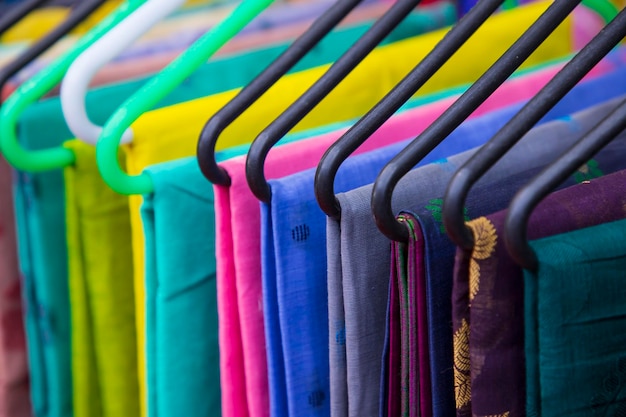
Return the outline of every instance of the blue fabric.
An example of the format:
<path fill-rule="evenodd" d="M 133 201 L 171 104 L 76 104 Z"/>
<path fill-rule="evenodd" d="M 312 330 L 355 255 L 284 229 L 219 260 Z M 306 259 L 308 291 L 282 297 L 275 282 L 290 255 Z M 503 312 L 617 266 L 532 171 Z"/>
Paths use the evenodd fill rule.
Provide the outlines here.
<path fill-rule="evenodd" d="M 313 188 L 315 170 L 309 170 L 284 178 L 270 181 L 272 192 L 271 208 L 263 207 L 262 212 L 263 248 L 264 288 L 276 288 L 278 306 L 269 304 L 275 299 L 266 296 L 264 310 L 267 315 L 279 310 L 278 320 L 266 319 L 266 337 L 276 343 L 282 339 L 290 413 L 296 413 L 298 404 L 307 403 L 311 393 L 321 390 L 325 396 L 332 395 L 329 386 L 329 365 L 328 328 L 329 324 L 327 282 L 325 216 L 316 203 Z M 464 124 L 422 161 L 423 165 L 482 144 L 520 108 L 521 103 Z M 599 79 L 590 81 L 578 87 L 563 100 L 542 122 L 561 117 L 616 96 L 626 88 L 626 69 L 621 69 Z M 342 167 L 335 182 L 336 191 L 343 192 L 372 182 L 379 171 L 406 143 L 395 145 L 350 159 Z M 433 376 L 436 386 L 452 386 L 451 372 L 443 371 L 441 358 L 451 357 L 451 350 L 442 349 L 433 363 Z M 454 401 L 449 398 L 448 391 L 434 388 L 437 404 L 445 404 L 441 415 L 448 415 L 446 409 L 454 413 Z M 380 382 L 380 354 L 370 368 L 364 371 Z M 309 234 L 306 240 L 293 240 L 292 231 L 299 227 L 305 227 Z M 375 333 L 382 337 L 374 342 L 380 345 L 381 355 L 384 332 L 384 328 Z M 363 382 L 360 374 L 352 374 L 348 370 L 349 379 Z M 339 317 L 330 317 L 331 322 L 341 321 Z M 269 227 L 273 227 L 273 237 L 268 234 Z M 379 392 L 374 393 L 376 405 Z M 275 344 L 268 344 L 268 349 L 272 349 Z"/>

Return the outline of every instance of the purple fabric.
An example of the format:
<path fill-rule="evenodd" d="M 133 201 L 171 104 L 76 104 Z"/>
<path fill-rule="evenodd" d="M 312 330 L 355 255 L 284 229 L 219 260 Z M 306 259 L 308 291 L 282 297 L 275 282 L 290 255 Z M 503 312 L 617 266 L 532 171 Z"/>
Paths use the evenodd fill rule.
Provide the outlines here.
<path fill-rule="evenodd" d="M 400 302 L 398 283 L 397 277 L 400 272 L 398 268 L 400 262 L 398 261 L 399 252 L 396 247 L 392 247 L 392 255 L 388 314 L 389 326 L 389 345 L 387 387 L 387 416 L 396 416 L 401 415 L 401 408 L 402 404 L 401 397 L 402 388 L 401 361 L 402 353 Z"/>
<path fill-rule="evenodd" d="M 524 343 L 524 283 L 523 270 L 513 262 L 506 250 L 501 236 L 507 211 L 503 211 L 473 220 L 469 224 L 474 233 L 476 244 L 473 253 L 457 250 L 454 290 L 455 300 L 459 301 L 455 310 L 455 322 L 466 320 L 470 323 L 468 345 L 471 374 L 471 413 L 475 415 L 506 415 L 513 417 L 526 415 L 526 381 Z M 624 199 L 615 197 L 626 195 L 626 170 L 595 179 L 603 173 L 593 159 L 578 170 L 574 178 L 579 184 L 551 194 L 535 209 L 529 223 L 529 239 L 533 240 L 617 220 L 624 217 Z"/>

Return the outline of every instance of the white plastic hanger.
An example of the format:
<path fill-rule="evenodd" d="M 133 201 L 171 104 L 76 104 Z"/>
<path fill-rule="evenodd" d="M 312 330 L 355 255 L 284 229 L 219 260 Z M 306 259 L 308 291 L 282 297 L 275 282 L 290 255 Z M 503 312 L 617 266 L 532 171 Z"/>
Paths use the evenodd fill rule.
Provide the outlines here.
<path fill-rule="evenodd" d="M 93 145 L 97 144 L 102 128 L 90 121 L 86 111 L 85 98 L 91 81 L 99 70 L 132 44 L 155 25 L 184 4 L 186 0 L 149 0 L 134 12 L 95 42 L 77 58 L 68 70 L 63 80 L 60 91 L 60 96 L 63 113 L 71 132 L 78 138 Z M 122 139 L 122 143 L 129 143 L 132 139 L 132 131 L 127 128 Z"/>

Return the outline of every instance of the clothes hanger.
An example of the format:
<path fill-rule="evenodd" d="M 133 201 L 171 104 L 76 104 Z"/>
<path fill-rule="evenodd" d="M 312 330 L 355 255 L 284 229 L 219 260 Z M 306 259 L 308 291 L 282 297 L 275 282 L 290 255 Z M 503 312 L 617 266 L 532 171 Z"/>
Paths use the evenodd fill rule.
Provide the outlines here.
<path fill-rule="evenodd" d="M 8 162 L 18 170 L 38 172 L 61 168 L 72 164 L 75 159 L 72 151 L 63 147 L 41 150 L 28 150 L 19 143 L 17 136 L 17 125 L 20 116 L 29 106 L 44 96 L 60 81 L 70 65 L 85 49 L 141 5 L 144 0 L 127 0 L 95 27 L 82 37 L 73 47 L 47 67 L 25 82 L 7 99 L 0 108 L 0 150 Z"/>
<path fill-rule="evenodd" d="M 504 239 L 507 249 L 514 261 L 527 270 L 534 272 L 538 271 L 538 262 L 537 257 L 528 240 L 527 233 L 527 226 L 534 208 L 560 184 L 616 137 L 626 129 L 626 100 L 623 100 L 616 109 L 597 125 L 584 137 L 554 163 L 549 166 L 516 194 L 508 210 L 505 222 Z"/>
<path fill-rule="evenodd" d="M 315 179 L 315 192 L 317 201 L 324 212 L 335 219 L 339 219 L 341 214 L 340 207 L 335 196 L 334 187 L 334 181 L 339 168 L 344 161 L 379 128 L 430 79 L 479 28 L 503 2 L 502 0 L 481 0 L 465 15 L 454 26 L 426 57 L 371 110 L 365 115 L 326 151 L 317 167 Z"/>
<path fill-rule="evenodd" d="M 95 42 L 74 61 L 68 70 L 61 84 L 60 97 L 63 113 L 67 124 L 73 134 L 82 141 L 93 145 L 97 144 L 102 128 L 91 122 L 88 117 L 85 102 L 90 82 L 98 71 L 118 55 L 159 22 L 183 5 L 186 0 L 148 0 L 126 18 Z M 131 131 L 127 130 L 123 135 L 122 143 L 129 143 L 132 139 Z"/>
<path fill-rule="evenodd" d="M 248 22 L 271 4 L 274 0 L 245 0 L 222 22 L 198 40 L 159 74 L 152 79 L 122 105 L 108 122 L 108 129 L 103 129 L 104 144 L 97 155 L 105 181 L 112 178 L 111 183 L 118 184 L 117 180 L 121 178 L 122 187 L 130 193 L 139 194 L 151 189 L 150 179 L 145 175 L 138 178 L 127 176 L 122 170 L 117 159 L 117 149 L 119 141 L 127 127 L 147 109 L 151 107 L 178 85 L 196 68 L 202 64 L 220 47 L 233 36 Z M 72 165 L 75 160 L 74 152 L 64 147 L 59 147 L 41 150 L 29 150 L 22 147 L 17 138 L 16 131 L 18 117 L 26 107 L 47 93 L 63 76 L 73 61 L 87 48 L 145 2 L 145 0 L 128 0 L 114 16 L 82 38 L 80 43 L 46 70 L 45 74 L 40 74 L 21 86 L 0 111 L 0 149 L 8 161 L 16 168 L 24 171 L 37 172 L 63 168 Z M 119 133 L 120 123 L 127 123 L 123 131 Z M 120 189 L 113 184 L 112 189 Z"/>
<path fill-rule="evenodd" d="M 46 3 L 51 0 L 26 0 L 14 6 L 0 18 L 0 35 L 1 35 L 20 21 L 29 14 L 40 6 Z"/>
<path fill-rule="evenodd" d="M 447 189 L 442 210 L 442 219 L 448 235 L 460 247 L 471 251 L 474 245 L 473 232 L 466 226 L 463 216 L 464 204 L 471 187 L 531 129 L 555 105 L 614 47 L 626 36 L 626 12 L 622 11 L 590 42 L 532 99 L 455 173 Z"/>
<path fill-rule="evenodd" d="M 226 128 L 254 103 L 332 30 L 336 27 L 345 16 L 364 0 L 339 0 L 313 23 L 311 27 L 290 45 L 283 53 L 221 109 L 211 117 L 204 127 L 199 138 L 197 153 L 199 165 L 206 178 L 214 184 L 226 186 L 230 185 L 230 178 L 227 172 L 218 165 L 215 154 L 215 148 L 220 135 Z"/>
<path fill-rule="evenodd" d="M 86 0 L 77 4 L 72 10 L 68 18 L 44 37 L 18 56 L 7 65 L 0 69 L 0 92 L 4 88 L 5 84 L 17 73 L 27 65 L 31 63 L 69 32 L 85 20 L 90 15 L 100 7 L 107 0 Z M 0 98 L 0 105 L 2 104 Z"/>
<path fill-rule="evenodd" d="M 246 165 L 246 175 L 248 184 L 253 193 L 260 201 L 269 202 L 271 197 L 271 190 L 264 173 L 264 163 L 267 155 L 272 147 L 281 139 L 338 85 L 392 30 L 419 4 L 420 0 L 399 0 L 347 51 L 333 64 L 323 76 L 319 79 L 285 111 L 266 128 L 262 131 L 252 143 L 247 156 Z"/>
<path fill-rule="evenodd" d="M 574 9 L 581 0 L 556 0 L 548 8 L 514 44 L 458 99 L 436 120 L 385 166 L 375 181 L 372 194 L 372 209 L 378 228 L 391 240 L 403 242 L 407 241 L 408 235 L 406 228 L 396 220 L 391 204 L 394 188 L 398 181 L 466 119 L 521 65 Z"/>

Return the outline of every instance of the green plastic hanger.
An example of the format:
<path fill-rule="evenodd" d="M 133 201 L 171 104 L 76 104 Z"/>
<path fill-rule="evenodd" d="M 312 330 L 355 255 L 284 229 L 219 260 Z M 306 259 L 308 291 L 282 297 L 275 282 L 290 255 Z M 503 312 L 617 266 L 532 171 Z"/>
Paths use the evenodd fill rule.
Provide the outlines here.
<path fill-rule="evenodd" d="M 124 102 L 116 112 L 112 115 L 104 126 L 96 150 L 97 163 L 104 181 L 114 190 L 122 194 L 146 194 L 152 192 L 153 185 L 149 176 L 145 174 L 130 176 L 123 171 L 118 162 L 118 149 L 120 141 L 127 128 L 145 112 L 151 109 L 177 86 L 181 84 L 187 77 L 241 30 L 247 24 L 275 1 L 273 0 L 245 0 L 223 21 L 207 33 L 132 96 Z"/>
<path fill-rule="evenodd" d="M 36 75 L 22 84 L 3 104 L 0 109 L 0 150 L 8 162 L 19 170 L 34 172 L 38 172 L 61 168 L 73 164 L 75 159 L 73 152 L 68 149 L 60 147 L 46 150 L 29 150 L 22 147 L 17 138 L 17 126 L 19 118 L 27 108 L 45 95 L 60 82 L 72 62 L 86 49 L 94 42 L 143 4 L 147 0 L 128 0 L 79 40 L 73 47 L 54 62 Z"/>

